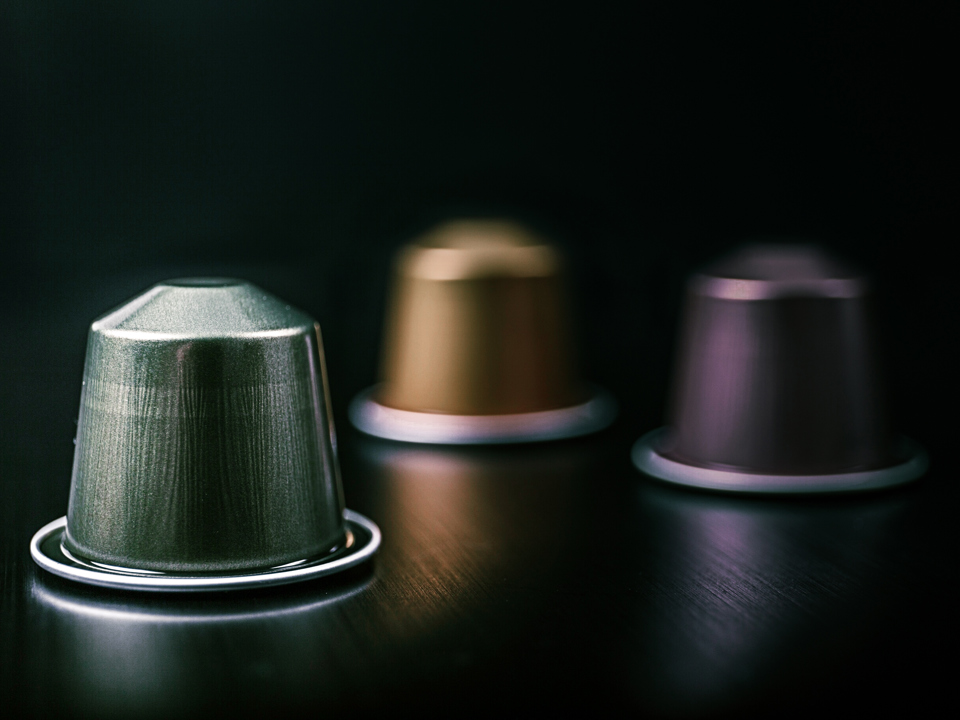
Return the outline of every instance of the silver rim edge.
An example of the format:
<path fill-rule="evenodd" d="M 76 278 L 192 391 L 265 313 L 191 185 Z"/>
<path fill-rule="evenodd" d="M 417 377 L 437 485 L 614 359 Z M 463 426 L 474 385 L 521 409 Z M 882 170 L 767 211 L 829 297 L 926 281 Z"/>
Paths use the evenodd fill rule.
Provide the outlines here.
<path fill-rule="evenodd" d="M 369 435 L 391 440 L 431 444 L 502 444 L 543 441 L 575 437 L 599 431 L 611 424 L 617 413 L 616 402 L 610 394 L 599 388 L 594 388 L 592 396 L 587 402 L 566 408 L 538 412 L 490 416 L 456 415 L 399 410 L 381 405 L 372 398 L 377 387 L 371 387 L 357 395 L 351 403 L 348 412 L 351 423 L 359 430 Z"/>
<path fill-rule="evenodd" d="M 916 442 L 905 438 L 910 458 L 898 465 L 877 470 L 821 475 L 766 475 L 705 468 L 683 464 L 664 457 L 656 451 L 656 441 L 665 428 L 660 428 L 644 435 L 634 444 L 631 455 L 634 464 L 641 472 L 663 481 L 696 488 L 734 492 L 781 494 L 805 494 L 875 490 L 900 485 L 921 477 L 927 470 L 929 463 L 926 453 Z"/>
<path fill-rule="evenodd" d="M 67 525 L 65 516 L 51 522 L 41 528 L 32 538 L 30 548 L 32 558 L 42 568 L 61 577 L 87 584 L 111 588 L 153 591 L 211 591 L 273 586 L 302 581 L 335 573 L 360 564 L 374 555 L 380 546 L 381 534 L 377 525 L 363 515 L 349 510 L 344 510 L 344 520 L 361 528 L 369 534 L 369 540 L 348 554 L 329 562 L 289 570 L 231 576 L 194 577 L 144 576 L 99 571 L 62 563 L 51 558 L 42 552 L 41 545 L 48 537 Z"/>

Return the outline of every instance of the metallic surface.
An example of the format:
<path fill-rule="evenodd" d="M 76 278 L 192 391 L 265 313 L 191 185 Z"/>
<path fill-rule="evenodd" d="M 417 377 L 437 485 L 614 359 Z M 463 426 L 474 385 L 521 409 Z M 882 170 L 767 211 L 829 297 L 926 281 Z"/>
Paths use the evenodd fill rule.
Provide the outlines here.
<path fill-rule="evenodd" d="M 632 451 L 632 459 L 637 468 L 650 476 L 673 483 L 704 489 L 737 492 L 787 494 L 866 491 L 894 487 L 919 478 L 928 470 L 929 462 L 926 453 L 913 441 L 903 439 L 901 445 L 901 461 L 886 468 L 830 474 L 808 475 L 778 475 L 742 472 L 689 465 L 672 460 L 658 452 L 659 442 L 666 430 L 662 428 L 645 435 L 636 442 Z"/>
<path fill-rule="evenodd" d="M 545 242 L 514 223 L 490 221 L 464 221 L 445 224 L 401 251 L 396 261 L 394 285 L 387 320 L 381 370 L 383 381 L 376 400 L 382 405 L 406 411 L 463 415 L 498 415 L 535 412 L 581 404 L 586 398 L 586 390 L 578 383 L 570 341 L 558 254 Z"/>
<path fill-rule="evenodd" d="M 161 283 L 92 323 L 89 333 L 64 548 L 79 558 L 104 565 L 158 572 L 227 574 L 264 570 L 289 563 L 323 558 L 344 543 L 343 507 L 319 329 L 313 319 L 247 282 L 221 279 L 194 279 Z"/>
<path fill-rule="evenodd" d="M 617 407 L 612 395 L 596 387 L 589 400 L 574 406 L 544 411 L 503 415 L 460 415 L 414 412 L 388 407 L 377 402 L 377 388 L 373 387 L 358 395 L 349 406 L 349 416 L 354 426 L 369 435 L 397 441 L 443 444 L 500 444 L 542 441 L 576 437 L 598 431 L 608 426 L 616 416 Z"/>
<path fill-rule="evenodd" d="M 85 562 L 70 555 L 62 546 L 66 524 L 65 517 L 52 522 L 40 529 L 34 536 L 30 544 L 31 555 L 37 564 L 55 575 L 90 585 L 120 589 L 179 592 L 214 591 L 259 588 L 292 583 L 326 576 L 354 566 L 372 557 L 378 550 L 381 540 L 379 529 L 373 522 L 359 514 L 346 510 L 344 514 L 347 528 L 345 543 L 320 560 L 302 560 L 260 572 L 205 575 L 176 574 L 109 567 L 97 563 Z"/>
<path fill-rule="evenodd" d="M 716 475 L 718 483 L 732 490 L 746 482 L 732 479 L 747 474 L 755 476 L 747 485 L 761 484 L 760 476 L 795 477 L 825 476 L 819 483 L 810 481 L 808 490 L 847 487 L 856 474 L 889 469 L 904 463 L 891 432 L 873 334 L 869 289 L 866 279 L 810 246 L 754 245 L 745 248 L 690 279 L 667 429 L 658 439 L 658 476 L 669 480 L 681 475 L 694 485 Z M 717 473 L 665 471 L 667 461 Z M 787 479 L 770 487 L 790 486 Z M 648 469 L 653 456 L 645 455 Z"/>
<path fill-rule="evenodd" d="M 381 368 L 382 382 L 358 395 L 350 406 L 350 420 L 359 429 L 374 436 L 411 442 L 453 444 L 493 444 L 538 441 L 572 437 L 594 432 L 612 423 L 617 405 L 607 393 L 581 382 L 575 367 L 559 254 L 542 239 L 514 222 L 487 220 L 447 222 L 400 251 L 396 259 L 394 284 L 388 309 Z"/>

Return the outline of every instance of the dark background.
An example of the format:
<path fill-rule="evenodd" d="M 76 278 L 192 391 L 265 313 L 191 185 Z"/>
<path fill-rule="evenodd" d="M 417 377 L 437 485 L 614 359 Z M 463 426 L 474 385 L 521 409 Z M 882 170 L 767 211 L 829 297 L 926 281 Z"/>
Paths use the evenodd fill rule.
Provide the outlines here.
<path fill-rule="evenodd" d="M 747 239 L 763 236 L 812 238 L 875 276 L 890 390 L 899 428 L 926 444 L 942 473 L 927 481 L 935 488 L 952 488 L 957 415 L 946 411 L 955 395 L 955 271 L 945 251 L 957 238 L 955 128 L 956 3 L 716 3 L 340 2 L 142 2 L 5 2 L 0 9 L 0 288 L 3 523 L 20 529 L 4 549 L 5 601 L 22 587 L 27 531 L 65 509 L 87 326 L 93 318 L 163 278 L 203 274 L 242 276 L 315 315 L 323 327 L 335 409 L 342 429 L 348 399 L 375 380 L 385 286 L 394 249 L 439 219 L 465 214 L 506 215 L 529 222 L 552 237 L 568 256 L 585 375 L 612 390 L 623 408 L 610 452 L 625 459 L 630 439 L 660 424 L 683 280 L 694 268 Z M 363 496 L 344 473 L 348 503 Z M 955 558 L 953 533 L 941 557 Z"/>

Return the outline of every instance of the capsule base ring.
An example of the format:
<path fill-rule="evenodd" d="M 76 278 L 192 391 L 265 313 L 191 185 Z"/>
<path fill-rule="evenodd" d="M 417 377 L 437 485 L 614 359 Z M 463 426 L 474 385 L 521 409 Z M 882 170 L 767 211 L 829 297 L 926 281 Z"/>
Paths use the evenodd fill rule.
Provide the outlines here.
<path fill-rule="evenodd" d="M 385 439 L 428 444 L 461 444 L 465 445 L 504 444 L 547 441 L 576 437 L 599 431 L 612 423 L 617 413 L 616 402 L 610 394 L 595 386 L 589 401 L 569 407 L 536 412 L 499 415 L 459 415 L 410 411 L 387 407 L 374 400 L 377 388 L 373 387 L 360 393 L 351 403 L 348 412 L 351 423 L 359 430 L 367 434 Z"/>
<path fill-rule="evenodd" d="M 896 465 L 880 469 L 821 475 L 778 475 L 750 473 L 688 465 L 665 457 L 657 451 L 658 441 L 665 429 L 661 428 L 644 435 L 634 444 L 631 455 L 634 465 L 642 472 L 654 478 L 671 483 L 695 488 L 731 492 L 765 494 L 810 494 L 877 490 L 907 483 L 921 477 L 927 470 L 929 461 L 925 451 L 913 441 L 903 437 L 904 460 Z"/>
<path fill-rule="evenodd" d="M 66 516 L 62 517 L 42 527 L 32 538 L 30 548 L 32 558 L 42 568 L 61 577 L 86 584 L 119 589 L 178 592 L 217 591 L 273 586 L 303 581 L 332 574 L 360 564 L 375 554 L 381 542 L 381 534 L 377 525 L 359 513 L 344 510 L 345 526 L 353 540 L 352 544 L 330 559 L 323 559 L 261 571 L 243 571 L 213 575 L 170 574 L 121 568 L 112 570 L 102 566 L 95 567 L 69 555 L 62 547 L 61 540 L 66 528 Z"/>

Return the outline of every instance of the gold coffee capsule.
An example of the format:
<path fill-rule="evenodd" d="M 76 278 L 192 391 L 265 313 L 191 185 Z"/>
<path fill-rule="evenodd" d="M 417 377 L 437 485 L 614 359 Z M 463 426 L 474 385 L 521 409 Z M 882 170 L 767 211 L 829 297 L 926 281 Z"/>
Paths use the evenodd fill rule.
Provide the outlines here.
<path fill-rule="evenodd" d="M 580 381 L 576 371 L 558 253 L 538 236 L 512 222 L 471 220 L 445 223 L 398 253 L 388 311 L 381 368 L 382 383 L 360 395 L 350 407 L 351 422 L 370 435 L 413 442 L 474 444 L 539 441 L 592 433 L 611 423 L 616 409 L 609 395 Z"/>

